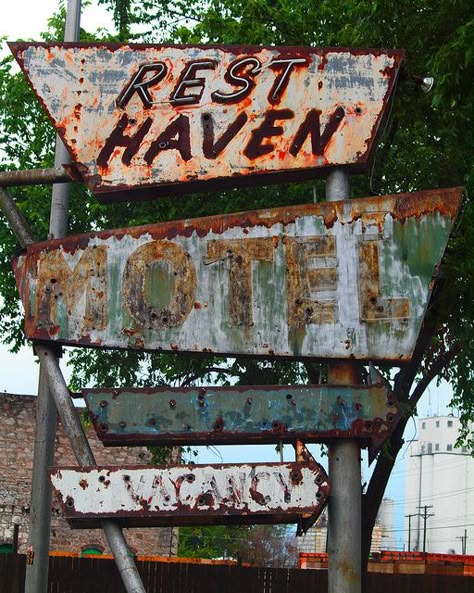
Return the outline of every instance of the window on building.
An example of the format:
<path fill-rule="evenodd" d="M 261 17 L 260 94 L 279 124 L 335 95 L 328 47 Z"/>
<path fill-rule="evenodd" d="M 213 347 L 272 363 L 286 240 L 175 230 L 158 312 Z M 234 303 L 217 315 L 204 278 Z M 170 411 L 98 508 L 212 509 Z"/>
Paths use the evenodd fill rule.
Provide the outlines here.
<path fill-rule="evenodd" d="M 421 453 L 424 453 L 425 451 L 425 445 L 421 445 Z"/>
<path fill-rule="evenodd" d="M 440 423 L 438 419 L 436 422 L 436 427 L 438 428 L 440 425 Z"/>
<path fill-rule="evenodd" d="M 437 442 L 435 445 L 435 451 L 439 451 L 439 445 Z"/>
<path fill-rule="evenodd" d="M 448 420 L 447 422 L 447 426 L 450 427 L 454 426 L 453 425 L 453 421 L 452 420 Z"/>
<path fill-rule="evenodd" d="M 448 444 L 447 447 L 447 451 L 452 451 L 452 444 Z"/>
<path fill-rule="evenodd" d="M 425 429 L 426 427 L 426 422 L 422 422 L 422 429 Z"/>

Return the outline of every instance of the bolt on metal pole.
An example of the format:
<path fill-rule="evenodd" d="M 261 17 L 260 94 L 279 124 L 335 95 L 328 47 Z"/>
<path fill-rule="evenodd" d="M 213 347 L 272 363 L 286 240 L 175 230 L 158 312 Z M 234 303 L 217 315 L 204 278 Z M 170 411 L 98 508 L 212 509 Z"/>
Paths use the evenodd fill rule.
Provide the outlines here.
<path fill-rule="evenodd" d="M 331 493 L 328 507 L 329 521 L 328 544 L 328 593 L 361 593 L 361 479 L 360 448 L 357 441 L 345 439 L 329 444 L 329 476 L 331 484 Z M 339 385 L 360 384 L 360 370 L 357 364 L 346 362 L 328 364 L 328 383 Z M 335 169 L 326 178 L 326 201 L 337 201 L 349 198 L 349 174 L 341 169 Z"/>
<path fill-rule="evenodd" d="M 26 566 L 25 585 L 25 593 L 46 593 L 48 586 L 49 552 L 51 523 L 51 509 L 52 495 L 47 470 L 54 462 L 54 450 L 56 427 L 56 407 L 44 375 L 44 370 L 40 364 L 40 377 L 38 389 L 36 432 L 34 458 L 34 465 L 32 477 L 32 492 L 30 508 L 30 519 L 28 537 L 28 546 L 33 552 L 33 563 Z M 60 185 L 54 184 L 52 191 L 49 234 L 51 238 L 58 238 L 67 235 L 69 202 L 69 184 Z M 68 0 L 67 6 L 64 41 L 79 41 L 81 0 Z M 70 162 L 69 154 L 58 136 L 56 140 L 54 165 L 56 169 Z"/>

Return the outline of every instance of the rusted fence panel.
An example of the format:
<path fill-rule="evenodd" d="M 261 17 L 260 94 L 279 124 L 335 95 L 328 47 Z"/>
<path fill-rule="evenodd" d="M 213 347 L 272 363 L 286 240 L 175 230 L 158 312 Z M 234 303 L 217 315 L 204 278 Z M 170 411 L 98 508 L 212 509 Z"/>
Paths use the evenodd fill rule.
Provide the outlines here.
<path fill-rule="evenodd" d="M 113 518 L 128 526 L 225 524 L 246 523 L 299 523 L 303 515 L 313 515 L 315 519 L 324 507 L 329 493 L 328 479 L 324 469 L 317 462 L 299 463 L 285 463 L 220 465 L 131 466 L 121 470 L 113 467 L 97 468 L 56 468 L 50 473 L 53 487 L 62 502 L 64 516 L 73 526 L 87 528 L 92 526 L 97 527 L 101 519 Z"/>
<path fill-rule="evenodd" d="M 395 364 L 410 360 L 430 296 L 433 281 L 460 203 L 461 189 L 456 188 L 241 213 L 81 235 L 28 246 L 25 256 L 18 258 L 15 265 L 17 283 L 25 309 L 26 334 L 30 338 L 75 345 L 135 349 L 215 353 L 230 355 L 385 360 Z"/>
<path fill-rule="evenodd" d="M 298 439 L 317 442 L 337 438 L 354 438 L 371 443 L 372 448 L 384 442 L 401 416 L 400 408 L 393 393 L 385 385 L 357 386 L 314 385 L 310 386 L 216 387 L 136 389 L 86 389 L 82 391 L 96 432 L 105 445 L 162 445 L 237 444 L 294 442 Z"/>
<path fill-rule="evenodd" d="M 331 48 L 214 46 L 124 46 L 100 44 L 10 44 L 14 54 L 70 152 L 81 174 L 91 190 L 110 199 L 132 199 L 156 196 L 159 185 L 171 186 L 182 192 L 203 183 L 233 184 L 262 178 L 267 182 L 288 180 L 291 173 L 299 179 L 332 166 L 348 165 L 357 171 L 367 166 L 392 95 L 403 55 L 403 51 Z"/>
<path fill-rule="evenodd" d="M 306 591 L 313 593 L 327 593 L 327 570 L 307 570 L 264 568 L 253 568 L 234 566 L 206 566 L 186 564 L 174 564 L 144 561 L 138 561 L 137 565 L 147 593 L 243 593 L 299 593 Z M 125 593 L 125 589 L 121 581 L 114 561 L 88 558 L 51 557 L 50 561 L 48 593 Z M 474 578 L 465 576 L 431 575 L 409 575 L 369 573 L 367 593 L 472 593 Z M 24 580 L 25 556 L 0 555 L 0 593 L 24 593 Z M 19 589 L 11 588 L 11 576 L 20 567 L 23 571 L 23 578 L 18 580 Z"/>

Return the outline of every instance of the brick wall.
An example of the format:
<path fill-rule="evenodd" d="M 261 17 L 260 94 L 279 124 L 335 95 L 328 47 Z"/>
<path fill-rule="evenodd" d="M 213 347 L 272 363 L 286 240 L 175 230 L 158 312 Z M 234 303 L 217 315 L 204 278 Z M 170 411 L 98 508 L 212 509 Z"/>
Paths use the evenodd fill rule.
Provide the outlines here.
<path fill-rule="evenodd" d="M 21 553 L 26 550 L 29 520 L 31 479 L 32 474 L 36 415 L 36 397 L 5 394 L 0 394 L 0 545 L 12 542 L 14 523 L 19 523 L 19 548 Z M 90 545 L 96 545 L 104 549 L 105 554 L 110 552 L 101 530 L 71 530 L 68 525 L 62 518 L 59 503 L 53 498 L 50 549 L 77 552 Z M 167 556 L 176 554 L 177 546 L 177 530 L 165 528 L 124 529 L 129 546 L 138 554 Z M 149 460 L 149 454 L 146 448 L 128 447 L 104 448 L 91 427 L 87 434 L 98 465 L 117 465 L 122 466 L 145 463 Z M 55 449 L 55 465 L 76 465 L 76 461 L 67 439 L 58 420 Z"/>

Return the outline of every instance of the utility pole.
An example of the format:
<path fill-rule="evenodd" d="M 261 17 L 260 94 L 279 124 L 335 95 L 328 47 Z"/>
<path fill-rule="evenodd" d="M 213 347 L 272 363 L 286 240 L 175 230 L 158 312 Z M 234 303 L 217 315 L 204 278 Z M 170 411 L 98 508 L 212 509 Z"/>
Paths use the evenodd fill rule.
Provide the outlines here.
<path fill-rule="evenodd" d="M 412 551 L 411 550 L 411 518 L 418 515 L 419 514 L 413 513 L 415 514 L 409 514 L 404 517 L 407 517 L 408 519 L 408 552 Z"/>
<path fill-rule="evenodd" d="M 419 513 L 419 516 L 423 518 L 423 553 L 427 552 L 426 551 L 426 526 L 427 518 L 430 517 L 434 516 L 434 513 L 428 513 L 428 509 L 433 507 L 433 505 L 425 505 L 417 508 L 422 509 L 423 509 L 423 513 Z"/>
<path fill-rule="evenodd" d="M 456 537 L 456 539 L 460 539 L 462 543 L 462 554 L 464 555 L 466 554 L 467 544 L 467 540 L 468 538 L 467 533 L 467 529 L 464 530 L 464 534 L 465 535 Z"/>

